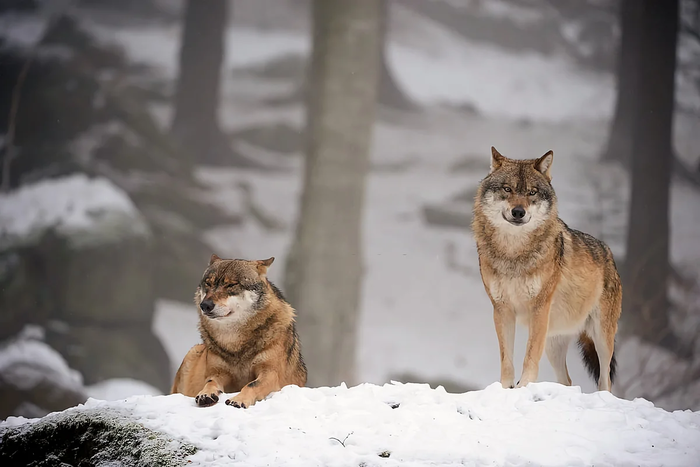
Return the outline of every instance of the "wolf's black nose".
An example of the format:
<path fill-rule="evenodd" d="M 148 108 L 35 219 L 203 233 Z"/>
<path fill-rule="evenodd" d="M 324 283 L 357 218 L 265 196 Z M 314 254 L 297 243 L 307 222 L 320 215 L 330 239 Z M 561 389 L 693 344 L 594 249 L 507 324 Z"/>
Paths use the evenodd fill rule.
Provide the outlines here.
<path fill-rule="evenodd" d="M 213 301 L 210 299 L 206 299 L 208 300 L 204 300 L 200 303 L 200 307 L 201 309 L 204 313 L 208 313 L 210 312 L 214 309 L 215 305 Z"/>
<path fill-rule="evenodd" d="M 513 217 L 516 219 L 520 220 L 521 219 L 525 216 L 526 212 L 524 208 L 519 206 L 518 206 L 514 208 L 513 208 L 511 212 Z"/>

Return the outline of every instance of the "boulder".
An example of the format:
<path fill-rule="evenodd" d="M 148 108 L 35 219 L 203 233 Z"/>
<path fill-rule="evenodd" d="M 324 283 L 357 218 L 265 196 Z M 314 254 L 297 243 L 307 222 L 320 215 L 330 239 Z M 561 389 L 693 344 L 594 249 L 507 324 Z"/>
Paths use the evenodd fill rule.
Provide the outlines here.
<path fill-rule="evenodd" d="M 84 409 L 82 410 L 71 410 L 51 415 L 39 420 L 14 426 L 10 422 L 0 426 L 0 464 L 7 465 L 45 466 L 54 465 L 98 466 L 117 465 L 142 465 L 167 467 L 187 464 L 186 457 L 195 453 L 197 449 L 192 445 L 173 440 L 157 432 L 150 430 L 115 410 L 103 409 Z"/>
<path fill-rule="evenodd" d="M 0 339 L 7 339 L 28 324 L 40 325 L 47 329 L 46 342 L 64 356 L 71 367 L 79 371 L 89 384 L 111 377 L 130 377 L 143 380 L 166 392 L 170 385 L 170 366 L 164 348 L 151 329 L 157 296 L 152 256 L 155 243 L 149 226 L 126 193 L 104 178 L 90 178 L 84 174 L 74 174 L 26 185 L 0 197 L 0 306 L 3 311 L 0 317 Z"/>

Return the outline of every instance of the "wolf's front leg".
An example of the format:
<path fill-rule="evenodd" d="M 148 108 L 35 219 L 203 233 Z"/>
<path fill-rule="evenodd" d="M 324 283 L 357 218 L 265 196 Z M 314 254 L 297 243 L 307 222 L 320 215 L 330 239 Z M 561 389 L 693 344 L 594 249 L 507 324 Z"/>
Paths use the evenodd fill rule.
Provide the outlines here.
<path fill-rule="evenodd" d="M 195 396 L 195 401 L 199 407 L 206 407 L 211 406 L 217 403 L 219 399 L 219 396 L 223 391 L 228 379 L 225 375 L 211 375 L 206 378 L 206 382 L 202 390 Z"/>
<path fill-rule="evenodd" d="M 531 309 L 529 316 L 529 332 L 522 372 L 520 380 L 516 387 L 523 387 L 532 382 L 536 382 L 538 377 L 539 367 L 539 363 L 543 355 L 545 347 L 548 329 L 551 299 L 551 297 L 544 301 L 535 301 Z"/>
<path fill-rule="evenodd" d="M 498 302 L 494 302 L 494 321 L 499 344 L 501 369 L 501 377 L 500 382 L 504 388 L 512 388 L 514 384 L 514 373 L 513 354 L 515 335 L 515 323 L 516 325 L 515 315 L 512 309 L 503 303 Z"/>
<path fill-rule="evenodd" d="M 253 405 L 258 401 L 262 400 L 272 392 L 279 391 L 281 388 L 277 371 L 268 369 L 257 373 L 256 379 L 252 381 L 242 388 L 239 394 L 227 400 L 225 404 L 240 408 L 247 408 Z"/>

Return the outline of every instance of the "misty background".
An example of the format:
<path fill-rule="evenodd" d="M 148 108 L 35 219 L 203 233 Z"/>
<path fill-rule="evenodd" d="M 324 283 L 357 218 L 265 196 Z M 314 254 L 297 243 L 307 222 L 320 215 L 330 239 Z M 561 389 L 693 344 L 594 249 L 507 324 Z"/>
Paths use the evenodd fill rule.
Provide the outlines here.
<path fill-rule="evenodd" d="M 199 341 L 194 292 L 212 252 L 224 258 L 276 259 L 268 274 L 296 309 L 310 386 L 401 381 L 442 385 L 450 392 L 480 389 L 499 379 L 499 356 L 490 303 L 482 286 L 470 223 L 475 186 L 488 173 L 491 145 L 510 158 L 534 158 L 554 150 L 553 179 L 561 217 L 572 227 L 594 235 L 610 244 L 623 279 L 623 315 L 617 340 L 619 375 L 612 392 L 623 398 L 644 397 L 667 409 L 700 409 L 700 4 L 699 0 L 60 0 L 0 0 L 0 416 L 39 416 L 83 402 L 89 397 L 118 399 L 137 394 L 168 394 L 174 373 L 188 349 Z M 588 392 L 595 390 L 572 344 L 568 360 L 573 383 Z M 515 358 L 518 375 L 528 331 L 518 327 Z M 556 380 L 546 357 L 541 363 L 539 380 Z"/>

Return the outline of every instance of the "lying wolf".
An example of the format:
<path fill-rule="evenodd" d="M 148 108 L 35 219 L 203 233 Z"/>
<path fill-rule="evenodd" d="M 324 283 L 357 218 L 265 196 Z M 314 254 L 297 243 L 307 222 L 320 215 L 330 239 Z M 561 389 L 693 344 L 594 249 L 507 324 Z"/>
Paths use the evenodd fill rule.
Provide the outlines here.
<path fill-rule="evenodd" d="M 226 404 L 241 408 L 250 407 L 273 392 L 291 384 L 302 386 L 306 384 L 307 374 L 295 325 L 295 312 L 279 291 L 265 276 L 274 258 L 260 261 L 224 260 L 213 254 L 195 295 L 195 302 L 201 313 L 199 327 L 203 343 L 194 346 L 186 355 L 176 375 L 171 392 L 194 397 L 198 406 L 209 406 L 217 403 L 222 392 L 239 392 L 239 394 L 227 400 Z"/>

